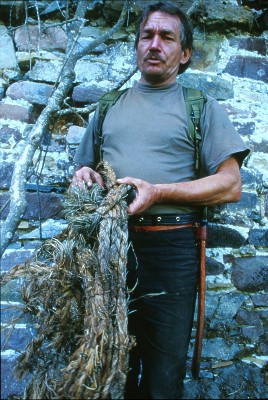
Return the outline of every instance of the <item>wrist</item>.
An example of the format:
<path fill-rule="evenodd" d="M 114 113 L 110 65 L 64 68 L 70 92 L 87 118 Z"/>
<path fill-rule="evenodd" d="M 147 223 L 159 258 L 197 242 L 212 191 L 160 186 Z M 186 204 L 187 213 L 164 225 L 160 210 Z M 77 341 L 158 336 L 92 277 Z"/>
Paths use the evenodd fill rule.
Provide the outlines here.
<path fill-rule="evenodd" d="M 162 203 L 162 196 L 163 198 L 162 194 L 161 185 L 157 184 L 154 185 L 155 193 L 155 199 L 154 203 Z"/>

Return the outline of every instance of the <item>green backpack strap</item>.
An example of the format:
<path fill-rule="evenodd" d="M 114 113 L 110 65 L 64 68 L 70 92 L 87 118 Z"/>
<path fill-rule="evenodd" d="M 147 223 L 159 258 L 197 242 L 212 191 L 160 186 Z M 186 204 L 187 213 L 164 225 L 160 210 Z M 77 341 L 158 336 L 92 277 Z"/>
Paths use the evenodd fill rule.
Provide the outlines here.
<path fill-rule="evenodd" d="M 128 89 L 118 90 L 115 89 L 107 93 L 100 98 L 98 103 L 99 105 L 99 112 L 98 123 L 97 132 L 99 140 L 100 146 L 100 161 L 102 158 L 102 151 L 101 147 L 102 139 L 102 128 L 105 117 L 108 111 L 117 101 L 121 96 L 121 95 L 125 93 Z"/>
<path fill-rule="evenodd" d="M 203 92 L 200 90 L 191 88 L 183 87 L 183 91 L 186 107 L 188 124 L 189 134 L 190 139 L 192 140 L 194 144 L 195 171 L 196 177 L 200 176 L 201 171 L 200 154 L 200 144 L 202 139 L 200 125 L 200 119 L 203 111 L 204 105 L 207 99 Z"/>
<path fill-rule="evenodd" d="M 196 89 L 183 87 L 183 91 L 186 107 L 188 124 L 189 134 L 190 139 L 193 141 L 194 145 L 195 169 L 195 174 L 197 178 L 201 177 L 201 172 L 200 149 L 200 145 L 202 138 L 200 125 L 200 121 L 204 106 L 207 99 L 206 95 L 200 90 Z M 208 210 L 206 205 L 202 211 L 202 217 L 201 226 L 205 228 L 207 225 L 207 216 Z"/>

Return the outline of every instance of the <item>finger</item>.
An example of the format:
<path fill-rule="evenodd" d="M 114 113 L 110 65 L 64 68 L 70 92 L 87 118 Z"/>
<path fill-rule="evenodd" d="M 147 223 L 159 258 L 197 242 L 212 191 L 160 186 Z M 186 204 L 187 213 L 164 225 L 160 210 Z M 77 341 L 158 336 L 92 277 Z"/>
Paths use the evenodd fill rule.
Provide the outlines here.
<path fill-rule="evenodd" d="M 105 186 L 104 182 L 102 178 L 98 173 L 94 173 L 94 181 L 99 184 L 99 185 L 103 187 Z"/>
<path fill-rule="evenodd" d="M 77 178 L 73 178 L 71 182 L 71 186 L 77 186 L 82 189 L 85 189 L 85 182 L 82 180 Z"/>

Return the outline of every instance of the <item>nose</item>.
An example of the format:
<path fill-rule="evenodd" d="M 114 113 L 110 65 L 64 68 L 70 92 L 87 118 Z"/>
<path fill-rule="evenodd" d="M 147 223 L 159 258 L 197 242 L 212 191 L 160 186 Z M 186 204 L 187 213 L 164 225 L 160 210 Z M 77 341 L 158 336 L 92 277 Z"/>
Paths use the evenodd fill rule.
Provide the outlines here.
<path fill-rule="evenodd" d="M 158 35 L 154 35 L 150 43 L 150 50 L 155 51 L 160 51 L 160 46 L 161 40 L 159 36 Z"/>

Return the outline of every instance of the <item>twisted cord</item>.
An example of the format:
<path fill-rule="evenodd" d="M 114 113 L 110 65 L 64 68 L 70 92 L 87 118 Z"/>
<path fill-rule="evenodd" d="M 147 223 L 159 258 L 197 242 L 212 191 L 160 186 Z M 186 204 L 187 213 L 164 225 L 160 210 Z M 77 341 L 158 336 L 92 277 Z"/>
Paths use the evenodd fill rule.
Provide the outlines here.
<path fill-rule="evenodd" d="M 33 377 L 26 391 L 26 398 L 45 399 L 109 399 L 124 399 L 124 389 L 128 367 L 128 353 L 133 341 L 128 335 L 127 318 L 126 268 L 128 241 L 126 198 L 129 187 L 125 185 L 116 185 L 115 175 L 108 163 L 102 162 L 99 166 L 99 171 L 102 175 L 106 185 L 106 191 L 96 184 L 89 190 L 82 190 L 76 187 L 70 187 L 64 207 L 66 216 L 69 223 L 67 229 L 59 236 L 46 241 L 35 257 L 24 264 L 16 266 L 3 277 L 3 284 L 15 279 L 23 278 L 22 295 L 24 303 L 22 313 L 34 316 L 36 324 L 36 334 L 19 358 L 16 369 L 18 377 L 22 377 L 26 372 L 32 373 Z"/>

